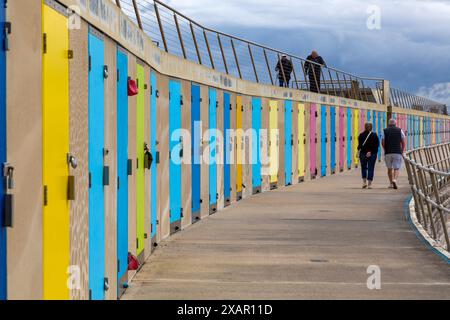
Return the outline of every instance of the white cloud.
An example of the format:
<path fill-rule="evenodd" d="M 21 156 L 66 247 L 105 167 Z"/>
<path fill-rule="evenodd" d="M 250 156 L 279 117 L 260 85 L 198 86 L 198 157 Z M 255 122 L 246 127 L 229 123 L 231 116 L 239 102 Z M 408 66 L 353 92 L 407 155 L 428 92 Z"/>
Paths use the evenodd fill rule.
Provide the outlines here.
<path fill-rule="evenodd" d="M 421 87 L 418 92 L 418 95 L 423 96 L 435 101 L 444 103 L 445 104 L 450 107 L 450 82 L 446 82 L 448 83 L 437 83 L 429 87 Z"/>
<path fill-rule="evenodd" d="M 443 44 L 447 44 L 450 37 L 450 1 L 396 0 L 375 0 L 371 1 L 363 0 L 301 0 L 279 0 L 275 2 L 271 0 L 229 0 L 225 1 L 209 0 L 167 0 L 165 2 L 203 24 L 214 27 L 233 27 L 240 26 L 256 28 L 297 29 L 299 33 L 306 28 L 329 30 L 339 30 L 350 34 L 367 31 L 368 8 L 374 5 L 379 7 L 381 11 L 381 28 L 402 34 L 414 41 L 437 41 Z"/>
<path fill-rule="evenodd" d="M 261 0 L 163 0 L 163 1 L 204 26 L 219 30 L 300 56 L 306 56 L 313 48 L 318 49 L 330 66 L 365 76 L 383 77 L 390 80 L 394 86 L 411 92 L 417 92 L 421 86 L 432 88 L 434 83 L 446 83 L 450 81 L 450 60 L 448 56 L 450 49 L 450 1 L 438 0 Z M 368 14 L 367 9 L 374 5 L 380 7 L 381 21 L 381 30 L 368 30 L 367 25 Z"/>

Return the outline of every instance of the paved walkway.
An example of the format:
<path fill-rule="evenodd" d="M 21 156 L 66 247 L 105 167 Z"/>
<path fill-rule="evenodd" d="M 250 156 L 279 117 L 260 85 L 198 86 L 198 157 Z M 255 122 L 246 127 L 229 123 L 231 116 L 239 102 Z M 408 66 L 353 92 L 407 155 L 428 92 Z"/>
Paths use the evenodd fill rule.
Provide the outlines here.
<path fill-rule="evenodd" d="M 425 247 L 412 230 L 404 216 L 404 203 L 409 191 L 404 174 L 400 181 L 401 189 L 396 192 L 387 189 L 384 172 L 379 166 L 374 190 L 360 190 L 359 172 L 354 171 L 270 192 L 242 201 L 178 234 L 160 246 L 131 284 L 123 299 L 373 299 L 450 299 L 450 266 Z M 374 264 L 381 268 L 382 289 L 372 291 L 367 289 L 367 268 Z"/>

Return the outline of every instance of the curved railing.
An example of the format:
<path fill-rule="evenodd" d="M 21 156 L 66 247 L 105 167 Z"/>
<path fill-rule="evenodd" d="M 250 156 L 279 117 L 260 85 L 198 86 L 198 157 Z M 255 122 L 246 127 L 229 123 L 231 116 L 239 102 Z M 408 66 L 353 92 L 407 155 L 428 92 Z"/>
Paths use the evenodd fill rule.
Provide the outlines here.
<path fill-rule="evenodd" d="M 416 149 L 408 152 L 404 158 L 411 188 L 414 200 L 415 210 L 417 221 L 423 228 L 428 235 L 437 243 L 435 244 L 450 253 L 450 242 L 449 238 L 450 222 L 450 143 Z"/>
<path fill-rule="evenodd" d="M 280 77 L 285 84 L 289 75 L 284 74 L 283 67 L 277 75 L 275 69 L 282 56 L 286 55 L 291 62 L 293 67 L 290 84 L 292 89 L 308 90 L 334 96 L 387 105 L 385 90 L 389 91 L 384 84 L 384 79 L 371 77 L 363 77 L 325 65 L 321 65 L 286 52 L 205 27 L 159 0 L 116 0 L 116 4 L 165 52 L 173 54 L 235 77 L 253 82 L 272 85 L 277 85 Z M 421 97 L 415 96 L 395 89 L 387 93 L 394 97 L 393 105 L 401 108 L 418 110 L 443 114 L 445 108 L 443 104 Z M 315 66 L 317 71 L 312 73 L 310 66 Z"/>

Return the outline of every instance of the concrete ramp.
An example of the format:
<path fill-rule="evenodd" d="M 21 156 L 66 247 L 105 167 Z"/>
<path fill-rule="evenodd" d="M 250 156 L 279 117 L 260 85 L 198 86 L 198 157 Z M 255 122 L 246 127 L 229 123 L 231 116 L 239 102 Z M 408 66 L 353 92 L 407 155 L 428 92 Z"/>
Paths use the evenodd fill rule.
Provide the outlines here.
<path fill-rule="evenodd" d="M 387 189 L 384 167 L 379 164 L 376 183 L 373 190 L 362 190 L 358 170 L 303 184 L 284 188 L 248 199 L 182 232 L 160 246 L 131 284 L 123 299 L 450 299 L 450 266 L 429 250 L 416 236 L 404 215 L 404 203 L 410 193 L 405 174 L 400 182 L 402 188 L 397 192 Z M 381 290 L 368 290 L 367 281 L 371 274 L 367 273 L 369 266 L 379 266 L 381 273 Z"/>

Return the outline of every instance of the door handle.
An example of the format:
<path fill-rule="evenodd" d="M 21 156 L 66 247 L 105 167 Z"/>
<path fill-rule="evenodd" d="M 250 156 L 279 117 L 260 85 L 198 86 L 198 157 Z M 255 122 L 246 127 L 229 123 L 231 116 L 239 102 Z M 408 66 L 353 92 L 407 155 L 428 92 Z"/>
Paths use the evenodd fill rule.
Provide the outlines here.
<path fill-rule="evenodd" d="M 4 203 L 4 214 L 2 223 L 3 227 L 8 228 L 13 228 L 14 204 L 14 195 L 9 193 L 10 190 L 14 189 L 14 176 L 13 178 L 14 171 L 14 167 L 7 163 L 3 163 L 3 178 L 6 179 L 5 185 L 0 187 L 5 188 Z"/>
<path fill-rule="evenodd" d="M 67 161 L 70 166 L 74 169 L 76 169 L 78 167 L 78 163 L 76 158 L 73 155 L 69 153 L 67 156 Z"/>

